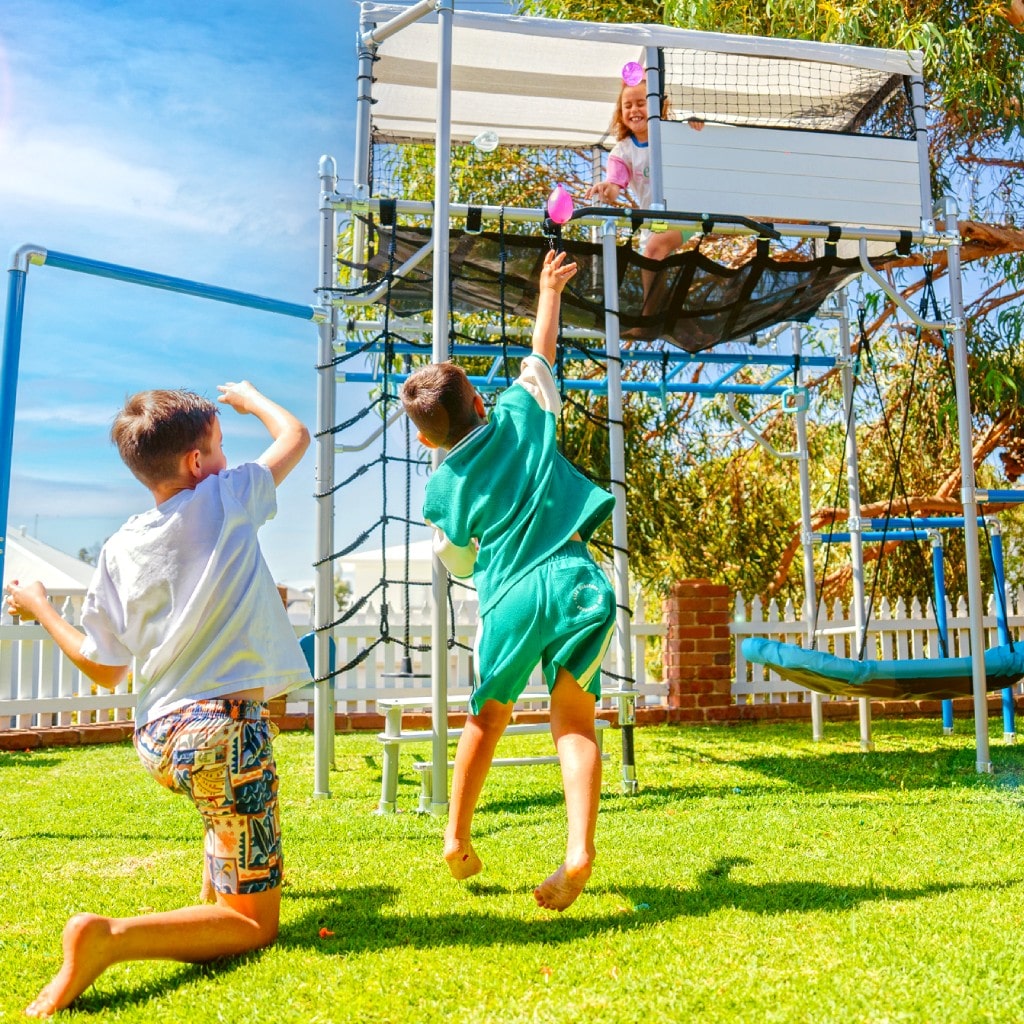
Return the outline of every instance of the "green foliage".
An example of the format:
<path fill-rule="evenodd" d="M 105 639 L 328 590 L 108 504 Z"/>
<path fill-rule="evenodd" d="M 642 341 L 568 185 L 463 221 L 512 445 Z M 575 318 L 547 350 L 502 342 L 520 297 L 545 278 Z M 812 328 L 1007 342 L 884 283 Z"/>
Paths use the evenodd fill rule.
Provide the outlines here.
<path fill-rule="evenodd" d="M 964 214 L 999 224 L 1020 224 L 1024 216 L 1024 155 L 1021 144 L 1024 103 L 1024 35 L 1008 21 L 1004 0 L 777 0 L 759 5 L 740 0 L 670 0 L 666 3 L 526 0 L 519 12 L 568 19 L 615 22 L 659 22 L 695 30 L 816 40 L 851 45 L 921 50 L 924 57 L 935 195 L 954 192 Z M 631 570 L 653 590 L 681 576 L 705 576 L 751 595 L 768 591 L 801 603 L 803 586 L 800 556 L 787 563 L 800 532 L 796 462 L 776 460 L 739 430 L 721 401 L 628 394 L 624 414 Z M 929 331 L 920 339 L 882 295 L 858 287 L 853 305 L 862 307 L 870 344 L 860 360 L 856 398 L 862 500 L 904 511 L 904 498 L 958 497 L 959 442 L 948 338 Z M 965 266 L 974 439 L 998 438 L 984 449 L 976 471 L 984 486 L 1004 486 L 1024 473 L 1024 422 L 1017 397 L 1024 392 L 1024 260 L 1018 252 Z M 589 177 L 589 165 L 576 154 L 501 148 L 489 155 L 456 145 L 452 162 L 453 201 L 540 207 L 554 179 L 577 187 Z M 844 422 L 837 375 L 827 375 L 815 384 L 809 428 L 812 505 L 826 525 L 833 505 L 845 509 Z M 605 400 L 594 396 L 573 401 L 561 420 L 565 453 L 597 481 L 609 482 Z M 375 178 L 377 192 L 430 200 L 433 195 L 433 149 L 376 147 Z M 926 599 L 932 592 L 927 552 L 907 544 L 867 567 L 883 594 Z M 767 442 L 783 453 L 795 449 L 794 422 L 770 402 L 737 399 L 742 414 L 757 423 Z M 815 556 L 820 580 L 828 562 L 830 596 L 849 597 L 848 556 L 839 549 Z M 950 535 L 947 545 L 947 582 L 953 598 L 966 592 L 962 539 Z M 916 303 L 923 272 L 919 266 L 893 272 L 894 283 Z M 1010 583 L 1024 584 L 1021 544 L 1007 546 Z M 834 355 L 836 338 L 823 329 L 806 344 Z M 1003 518 L 1013 532 L 1022 514 L 1010 511 Z M 745 370 L 744 383 L 767 378 Z M 948 308 L 930 312 L 944 320 Z M 610 545 L 607 527 L 599 540 Z"/>
<path fill-rule="evenodd" d="M 338 613 L 345 611 L 350 601 L 352 594 L 352 586 L 347 580 L 336 574 L 333 581 L 333 587 L 336 609 Z"/>

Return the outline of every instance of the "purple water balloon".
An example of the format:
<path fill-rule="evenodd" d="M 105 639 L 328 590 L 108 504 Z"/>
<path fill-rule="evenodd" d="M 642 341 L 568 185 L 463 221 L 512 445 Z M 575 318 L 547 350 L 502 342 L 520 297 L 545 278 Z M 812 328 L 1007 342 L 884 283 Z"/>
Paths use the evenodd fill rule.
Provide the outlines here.
<path fill-rule="evenodd" d="M 560 225 L 569 221 L 573 215 L 574 206 L 572 197 L 562 185 L 557 185 L 551 192 L 547 200 L 547 214 L 553 222 Z"/>
<path fill-rule="evenodd" d="M 631 60 L 622 67 L 622 79 L 626 86 L 635 86 L 644 80 L 644 70 L 641 64 Z"/>

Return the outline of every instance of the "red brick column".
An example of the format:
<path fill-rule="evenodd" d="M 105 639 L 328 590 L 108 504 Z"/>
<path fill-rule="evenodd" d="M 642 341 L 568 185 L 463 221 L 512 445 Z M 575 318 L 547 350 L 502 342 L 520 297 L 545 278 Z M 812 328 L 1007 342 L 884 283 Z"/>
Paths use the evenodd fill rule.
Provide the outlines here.
<path fill-rule="evenodd" d="M 689 579 L 673 584 L 663 604 L 663 619 L 667 627 L 663 658 L 663 674 L 668 687 L 669 721 L 689 722 L 714 720 L 720 721 L 739 717 L 739 709 L 734 705 L 731 693 L 732 663 L 730 652 L 730 624 L 733 597 L 729 588 L 703 579 Z"/>

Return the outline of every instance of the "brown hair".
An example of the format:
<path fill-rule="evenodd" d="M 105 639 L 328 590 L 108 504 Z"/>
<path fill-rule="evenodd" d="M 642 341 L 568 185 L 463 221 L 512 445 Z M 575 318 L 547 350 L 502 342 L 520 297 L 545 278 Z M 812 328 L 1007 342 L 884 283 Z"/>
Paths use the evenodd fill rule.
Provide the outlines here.
<path fill-rule="evenodd" d="M 407 414 L 426 439 L 438 447 L 450 449 L 481 422 L 474 403 L 477 394 L 463 368 L 449 362 L 428 364 L 414 371 L 401 387 L 400 397 Z"/>
<path fill-rule="evenodd" d="M 148 487 L 173 479 L 177 474 L 180 457 L 195 449 L 205 450 L 218 409 L 213 402 L 188 390 L 147 390 L 130 396 L 111 427 L 111 440 L 115 443 L 124 462 L 136 478 Z"/>
<path fill-rule="evenodd" d="M 620 84 L 619 92 L 609 128 L 609 132 L 617 141 L 621 141 L 630 135 L 631 131 L 626 125 L 622 118 L 622 95 L 627 87 L 624 80 Z M 662 99 L 661 120 L 668 120 L 672 114 L 667 96 Z M 646 85 L 646 78 L 642 84 Z"/>

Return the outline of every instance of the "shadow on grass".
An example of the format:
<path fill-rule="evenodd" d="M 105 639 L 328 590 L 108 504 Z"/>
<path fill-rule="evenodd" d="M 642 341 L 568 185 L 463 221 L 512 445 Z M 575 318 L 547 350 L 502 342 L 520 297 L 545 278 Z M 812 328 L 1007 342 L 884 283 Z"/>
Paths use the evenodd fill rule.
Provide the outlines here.
<path fill-rule="evenodd" d="M 0 752 L 0 768 L 31 767 L 51 767 L 61 764 L 61 759 L 49 754 L 42 754 L 31 751 L 5 752 Z"/>
<path fill-rule="evenodd" d="M 128 987 L 109 981 L 105 975 L 99 989 L 94 985 L 76 999 L 68 1009 L 72 1011 L 95 1012 L 106 1010 L 121 1010 L 134 1007 L 171 992 L 196 981 L 215 980 L 229 975 L 262 955 L 262 951 L 256 951 L 237 956 L 199 964 L 177 965 L 168 976 Z"/>
<path fill-rule="evenodd" d="M 289 901 L 310 900 L 318 905 L 282 926 L 279 942 L 284 946 L 315 948 L 329 955 L 369 952 L 398 947 L 429 948 L 458 945 L 485 946 L 500 944 L 524 945 L 566 942 L 611 931 L 643 929 L 681 917 L 704 917 L 726 908 L 754 914 L 771 915 L 799 912 L 843 913 L 867 902 L 910 901 L 967 889 L 1007 888 L 1022 884 L 1017 880 L 978 884 L 946 883 L 907 888 L 879 885 L 840 885 L 815 881 L 745 882 L 731 877 L 733 869 L 752 863 L 744 858 L 722 858 L 697 877 L 695 888 L 668 885 L 652 886 L 592 887 L 567 914 L 538 917 L 509 916 L 474 907 L 473 901 L 519 894 L 527 902 L 531 895 L 494 884 L 469 883 L 466 887 L 468 898 L 457 911 L 438 914 L 386 913 L 398 901 L 399 889 L 384 885 L 320 891 L 290 891 Z M 587 914 L 587 895 L 615 895 L 623 902 L 614 912 Z"/>

